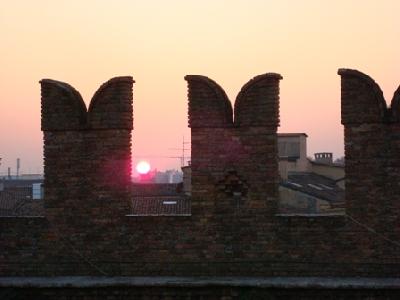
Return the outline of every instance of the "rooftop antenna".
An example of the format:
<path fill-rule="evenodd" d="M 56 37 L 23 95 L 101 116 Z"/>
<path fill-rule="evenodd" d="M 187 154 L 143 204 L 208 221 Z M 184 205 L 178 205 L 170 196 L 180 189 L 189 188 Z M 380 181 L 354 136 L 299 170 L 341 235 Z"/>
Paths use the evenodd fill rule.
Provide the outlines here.
<path fill-rule="evenodd" d="M 186 143 L 187 144 L 190 144 L 190 142 L 185 142 L 185 137 L 183 136 L 182 144 L 182 148 L 168 148 L 171 150 L 180 150 L 182 151 L 182 155 L 178 157 L 170 157 L 173 158 L 180 158 L 181 162 L 181 167 L 183 167 L 185 163 L 185 151 L 188 151 L 192 149 L 188 148 L 185 148 Z"/>

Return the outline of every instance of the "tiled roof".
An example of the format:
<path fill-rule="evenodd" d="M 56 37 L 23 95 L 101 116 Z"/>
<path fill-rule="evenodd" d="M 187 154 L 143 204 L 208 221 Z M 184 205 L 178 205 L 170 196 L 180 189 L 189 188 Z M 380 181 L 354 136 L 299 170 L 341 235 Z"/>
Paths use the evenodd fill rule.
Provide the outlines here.
<path fill-rule="evenodd" d="M 189 216 L 191 213 L 191 204 L 190 199 L 186 197 L 172 196 L 150 196 L 146 197 L 141 196 L 137 197 L 133 197 L 132 202 L 132 206 L 131 215 L 138 216 Z"/>
<path fill-rule="evenodd" d="M 6 179 L 8 180 L 4 180 L 0 181 L 4 184 L 4 188 L 24 187 L 32 187 L 32 184 L 37 183 L 43 183 L 43 179 L 29 179 L 25 180 L 19 179 L 9 179 L 11 180 Z"/>
<path fill-rule="evenodd" d="M 32 200 L 32 187 L 15 187 L 13 188 L 6 188 L 2 191 L 0 191 L 0 216 L 44 216 L 44 209 L 43 200 Z"/>
<path fill-rule="evenodd" d="M 293 173 L 288 175 L 288 179 L 280 183 L 281 186 L 307 194 L 317 198 L 329 201 L 332 206 L 344 206 L 345 192 L 343 189 L 336 185 L 336 181 L 332 179 L 313 173 L 302 173 Z"/>
<path fill-rule="evenodd" d="M 136 216 L 188 216 L 191 212 L 190 203 L 190 198 L 185 197 L 183 193 L 181 184 L 158 184 L 149 183 L 145 184 L 132 184 L 132 200 L 131 215 Z"/>

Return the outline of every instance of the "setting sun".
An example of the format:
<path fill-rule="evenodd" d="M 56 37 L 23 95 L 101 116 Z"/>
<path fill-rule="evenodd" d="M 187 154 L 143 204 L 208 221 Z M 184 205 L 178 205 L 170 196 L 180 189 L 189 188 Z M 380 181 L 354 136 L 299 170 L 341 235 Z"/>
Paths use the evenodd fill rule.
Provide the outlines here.
<path fill-rule="evenodd" d="M 136 165 L 136 169 L 139 174 L 147 174 L 150 170 L 150 164 L 146 161 L 141 161 Z"/>

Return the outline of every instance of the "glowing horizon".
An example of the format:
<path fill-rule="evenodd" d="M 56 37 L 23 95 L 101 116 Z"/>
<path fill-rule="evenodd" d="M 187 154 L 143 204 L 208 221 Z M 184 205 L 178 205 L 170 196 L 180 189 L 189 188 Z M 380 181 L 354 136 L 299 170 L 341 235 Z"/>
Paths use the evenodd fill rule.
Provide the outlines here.
<path fill-rule="evenodd" d="M 151 157 L 151 165 L 159 170 L 171 168 L 179 169 L 181 151 L 170 148 L 181 148 L 182 136 L 190 141 L 190 131 L 187 125 L 187 87 L 183 77 L 187 74 L 200 74 L 210 77 L 223 87 L 232 102 L 244 83 L 257 75 L 268 72 L 280 73 L 283 77 L 280 86 L 280 132 L 304 132 L 308 134 L 308 155 L 317 152 L 333 152 L 335 157 L 343 156 L 343 128 L 340 122 L 340 79 L 336 72 L 341 67 L 357 69 L 371 76 L 380 85 L 388 103 L 400 82 L 400 21 L 397 15 L 400 10 L 400 1 L 379 1 L 363 0 L 326 2 L 318 0 L 290 1 L 245 0 L 225 1 L 141 1 L 56 1 L 39 0 L 30 2 L 4 1 L 0 14 L 0 33 L 2 37 L 0 81 L 0 156 L 2 160 L 0 175 L 6 173 L 9 166 L 15 172 L 16 159 L 21 157 L 21 174 L 42 172 L 42 134 L 40 130 L 40 88 L 38 81 L 43 78 L 51 78 L 69 83 L 80 91 L 87 105 L 100 84 L 115 76 L 130 75 L 134 77 L 134 125 L 132 144 L 133 166 L 138 159 Z"/>

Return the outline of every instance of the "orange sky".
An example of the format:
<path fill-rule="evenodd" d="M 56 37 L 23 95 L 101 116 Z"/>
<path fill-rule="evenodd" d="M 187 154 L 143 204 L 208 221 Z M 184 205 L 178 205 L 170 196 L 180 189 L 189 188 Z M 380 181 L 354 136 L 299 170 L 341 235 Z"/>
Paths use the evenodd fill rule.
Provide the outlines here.
<path fill-rule="evenodd" d="M 183 77 L 187 74 L 202 74 L 216 80 L 233 100 L 243 84 L 256 75 L 267 72 L 282 73 L 281 90 L 281 132 L 304 132 L 308 134 L 308 155 L 320 151 L 332 151 L 336 157 L 343 155 L 343 128 L 340 124 L 340 79 L 336 72 L 339 67 L 355 68 L 370 75 L 379 83 L 389 103 L 400 81 L 400 1 L 337 0 L 333 1 L 257 0 L 229 1 L 206 0 L 198 1 L 182 0 L 154 1 L 114 0 L 56 1 L 52 0 L 18 1 L 0 0 L 0 155 L 3 159 L 0 174 L 5 174 L 9 166 L 15 171 L 15 158 L 21 157 L 22 173 L 42 171 L 42 134 L 40 130 L 40 88 L 38 81 L 42 78 L 50 78 L 67 82 L 79 90 L 87 104 L 99 85 L 114 76 L 132 75 L 136 82 L 134 86 L 134 121 L 133 144 L 134 164 L 137 155 L 148 159 L 153 166 L 162 169 L 179 166 L 178 159 L 156 158 L 160 156 L 179 156 L 180 152 L 168 149 L 181 146 L 183 134 L 189 141 L 190 131 L 187 127 L 187 87 Z"/>

